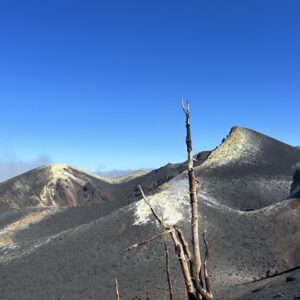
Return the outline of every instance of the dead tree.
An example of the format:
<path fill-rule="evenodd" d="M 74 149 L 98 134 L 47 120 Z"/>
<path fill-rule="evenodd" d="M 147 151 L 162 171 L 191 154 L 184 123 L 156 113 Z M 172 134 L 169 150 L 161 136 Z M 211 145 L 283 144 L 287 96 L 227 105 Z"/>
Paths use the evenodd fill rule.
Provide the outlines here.
<path fill-rule="evenodd" d="M 170 226 L 164 222 L 162 218 L 159 217 L 144 194 L 142 187 L 139 186 L 140 191 L 144 200 L 149 207 L 153 215 L 163 229 L 163 232 L 142 242 L 129 247 L 127 251 L 145 244 L 156 239 L 170 235 L 172 241 L 175 247 L 178 259 L 183 276 L 189 300 L 213 300 L 213 295 L 211 289 L 211 285 L 207 267 L 207 263 L 209 256 L 209 249 L 205 229 L 203 235 L 203 242 L 206 249 L 204 260 L 202 265 L 200 246 L 199 233 L 199 215 L 198 208 L 197 183 L 193 165 L 194 160 L 192 152 L 192 144 L 190 124 L 190 115 L 189 102 L 185 107 L 183 99 L 182 102 L 182 106 L 186 119 L 186 143 L 188 156 L 187 167 L 189 182 L 189 190 L 191 209 L 191 221 L 192 252 L 191 252 L 187 241 L 184 236 L 183 232 L 176 226 Z M 173 295 L 171 291 L 172 286 L 169 284 L 170 300 Z M 167 266 L 168 283 L 172 282 L 169 280 L 170 272 Z"/>
<path fill-rule="evenodd" d="M 198 206 L 197 187 L 197 183 L 193 165 L 194 165 L 194 160 L 192 152 L 192 141 L 191 136 L 190 117 L 190 113 L 189 102 L 187 101 L 186 107 L 185 107 L 183 98 L 182 101 L 182 108 L 185 114 L 186 122 L 186 142 L 188 157 L 188 167 L 189 189 L 191 209 L 191 224 L 192 240 L 193 256 L 191 260 L 191 270 L 194 284 L 196 292 L 200 294 L 197 299 L 214 299 L 211 290 L 211 286 L 207 268 L 207 262 L 209 255 L 209 250 L 206 235 L 205 229 L 203 235 L 203 240 L 205 245 L 206 251 L 203 267 L 202 269 L 202 264 L 200 248 L 199 233 L 199 213 Z"/>

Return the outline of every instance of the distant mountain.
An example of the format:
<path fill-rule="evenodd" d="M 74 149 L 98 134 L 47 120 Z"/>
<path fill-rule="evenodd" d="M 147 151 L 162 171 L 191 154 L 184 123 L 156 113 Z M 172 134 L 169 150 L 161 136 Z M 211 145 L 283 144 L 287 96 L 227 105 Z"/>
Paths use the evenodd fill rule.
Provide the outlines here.
<path fill-rule="evenodd" d="M 141 184 L 156 212 L 169 224 L 178 224 L 190 240 L 190 212 L 186 163 L 168 165 L 127 181 L 99 177 L 68 166 L 50 166 L 24 174 L 0 185 L 2 209 L 0 216 L 0 283 L 1 299 L 97 299 L 110 300 L 115 298 L 113 284 L 117 276 L 122 299 L 168 299 L 166 276 L 164 271 L 165 259 L 162 241 L 156 240 L 129 252 L 123 251 L 129 246 L 158 234 L 160 229 L 136 187 Z M 282 298 L 292 299 L 298 295 L 299 271 L 268 279 L 264 278 L 300 265 L 300 244 L 299 199 L 288 199 L 295 163 L 300 161 L 300 150 L 249 129 L 235 127 L 215 151 L 198 154 L 195 169 L 199 187 L 201 232 L 206 227 L 211 253 L 208 263 L 215 299 L 271 299 L 282 293 Z M 169 242 L 171 273 L 174 289 L 178 299 L 185 299 L 184 284 L 175 255 L 174 246 Z M 287 283 L 286 276 L 294 276 L 295 280 Z M 88 183 L 87 197 L 82 193 Z"/>
<path fill-rule="evenodd" d="M 93 173 L 95 174 L 102 177 L 115 178 L 123 177 L 124 178 L 132 178 L 140 176 L 145 174 L 151 171 L 151 169 L 140 169 L 136 170 L 119 170 L 101 171 L 97 171 Z"/>
<path fill-rule="evenodd" d="M 50 165 L 38 168 L 20 175 L 0 184 L 0 208 L 4 208 L 13 207 L 17 208 L 39 206 L 50 206 L 57 207 L 68 206 L 72 207 L 92 203 L 101 203 L 109 200 L 111 196 L 108 189 L 104 189 L 109 183 L 102 179 L 96 176 L 64 164 L 52 164 Z"/>
<path fill-rule="evenodd" d="M 75 207 L 107 202 L 117 202 L 121 205 L 130 203 L 138 200 L 139 194 L 137 186 L 142 183 L 145 191 L 150 192 L 156 189 L 182 172 L 187 168 L 184 162 L 179 164 L 169 164 L 156 170 L 148 172 L 144 171 L 138 171 L 123 176 L 112 178 L 105 178 L 65 164 L 53 164 L 35 169 L 20 175 L 0 184 L 0 209 L 30 207 Z M 198 160 L 195 165 L 201 164 L 208 156 L 211 152 L 207 151 L 198 154 Z"/>

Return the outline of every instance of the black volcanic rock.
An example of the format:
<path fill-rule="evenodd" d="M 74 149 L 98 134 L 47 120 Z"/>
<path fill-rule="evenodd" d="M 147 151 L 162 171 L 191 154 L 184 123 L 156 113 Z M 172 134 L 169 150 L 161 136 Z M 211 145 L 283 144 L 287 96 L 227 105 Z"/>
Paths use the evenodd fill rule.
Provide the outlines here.
<path fill-rule="evenodd" d="M 194 164 L 196 168 L 198 166 L 205 162 L 208 158 L 212 151 L 203 151 L 199 153 L 196 156 L 196 162 Z"/>
<path fill-rule="evenodd" d="M 291 186 L 290 196 L 288 197 L 293 198 L 300 198 L 300 169 L 297 169 L 293 177 L 293 182 Z"/>

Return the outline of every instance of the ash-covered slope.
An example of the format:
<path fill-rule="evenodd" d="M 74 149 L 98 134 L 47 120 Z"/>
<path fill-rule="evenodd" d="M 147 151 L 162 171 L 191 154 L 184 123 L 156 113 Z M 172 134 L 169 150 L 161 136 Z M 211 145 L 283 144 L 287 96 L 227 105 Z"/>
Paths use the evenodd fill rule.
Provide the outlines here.
<path fill-rule="evenodd" d="M 82 225 L 76 225 L 58 233 L 38 236 L 39 231 L 56 226 L 64 227 L 68 221 L 68 214 L 58 209 L 49 213 L 46 218 L 25 228 L 17 228 L 13 222 L 2 230 L 14 243 L 2 248 L 1 255 L 0 270 L 2 277 L 0 283 L 1 299 L 113 299 L 114 295 L 113 283 L 116 276 L 119 280 L 121 295 L 125 299 L 166 299 L 168 294 L 164 270 L 164 255 L 162 242 L 158 240 L 130 252 L 124 251 L 128 246 L 159 233 L 161 229 L 154 221 L 147 205 L 142 200 Z M 227 290 L 238 284 L 246 283 L 293 267 L 300 263 L 299 249 L 300 233 L 299 212 L 300 204 L 291 199 L 253 212 L 244 212 L 216 205 L 213 196 L 208 196 L 201 201 L 201 223 L 206 225 L 211 252 L 209 267 L 216 299 L 235 299 L 228 296 Z M 185 172 L 169 182 L 167 189 L 148 197 L 154 208 L 170 224 L 178 223 L 187 235 L 191 226 L 187 223 L 189 218 L 189 205 L 187 176 Z M 172 276 L 175 288 L 178 292 L 178 299 L 184 299 L 183 282 L 171 243 L 170 244 Z M 87 207 L 65 208 L 76 220 L 76 209 L 78 214 L 86 212 Z"/>
<path fill-rule="evenodd" d="M 293 166 L 300 161 L 300 150 L 267 136 L 249 129 L 238 127 L 233 127 L 228 136 L 218 148 L 212 152 L 208 159 L 204 162 L 199 170 L 200 182 L 205 185 L 205 190 L 213 195 L 218 203 L 234 208 L 244 210 L 253 210 L 261 208 L 280 201 L 288 197 L 293 173 L 294 171 Z"/>
<path fill-rule="evenodd" d="M 107 201 L 93 206 L 10 209 L 2 212 L 0 220 L 1 229 L 0 234 L 0 272 L 2 276 L 0 283 L 0 299 L 97 299 L 110 300 L 114 298 L 114 278 L 118 277 L 122 299 L 166 299 L 168 295 L 164 269 L 165 261 L 162 242 L 158 240 L 130 252 L 123 251 L 129 246 L 161 232 L 159 226 L 155 223 L 147 205 L 141 200 L 125 205 L 140 197 L 135 189 L 137 184 L 142 184 L 156 212 L 170 224 L 178 223 L 189 238 L 189 202 L 187 173 L 181 171 L 187 166 L 170 165 L 125 183 L 104 183 L 111 187 L 110 197 L 116 200 L 117 195 L 124 197 L 121 205 L 114 201 Z M 259 293 L 252 298 L 252 292 L 248 290 L 238 290 L 238 286 L 300 265 L 300 204 L 298 199 L 287 199 L 292 179 L 292 166 L 299 160 L 300 151 L 270 138 L 247 129 L 235 128 L 226 140 L 215 150 L 203 164 L 195 167 L 200 189 L 201 228 L 206 227 L 211 253 L 209 265 L 215 299 L 258 299 L 262 299 Z M 170 242 L 171 266 L 174 287 L 178 292 L 178 299 L 185 299 L 183 282 L 174 253 L 174 249 Z M 294 295 L 297 291 L 297 284 L 290 287 L 289 295 Z M 275 157 L 279 155 L 283 161 L 274 166 Z"/>

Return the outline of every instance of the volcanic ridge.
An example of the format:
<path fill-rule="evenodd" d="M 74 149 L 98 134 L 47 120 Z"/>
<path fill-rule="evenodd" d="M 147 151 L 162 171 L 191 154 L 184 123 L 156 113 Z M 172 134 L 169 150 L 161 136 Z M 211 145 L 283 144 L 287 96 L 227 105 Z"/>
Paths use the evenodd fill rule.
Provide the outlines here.
<path fill-rule="evenodd" d="M 0 184 L 0 268 L 1 272 L 0 299 L 99 299 L 110 300 L 114 298 L 114 278 L 118 277 L 121 299 L 167 299 L 168 293 L 164 264 L 163 242 L 158 240 L 131 251 L 124 251 L 127 247 L 159 233 L 160 229 L 138 191 L 138 184 L 142 186 L 156 212 L 169 224 L 178 224 L 188 236 L 190 211 L 186 165 L 185 163 L 169 164 L 159 169 L 136 175 L 112 179 L 101 177 L 64 164 L 54 164 L 35 169 Z M 197 160 L 195 170 L 198 182 L 201 220 L 201 230 L 206 229 L 211 251 L 209 267 L 215 299 L 271 299 L 278 297 L 285 299 L 299 299 L 300 295 L 300 235 L 300 174 L 296 167 L 300 160 L 300 150 L 250 129 L 235 127 L 215 150 L 202 152 L 195 156 Z M 183 280 L 170 242 L 169 246 L 172 280 L 176 294 L 181 300 L 185 297 Z"/>

